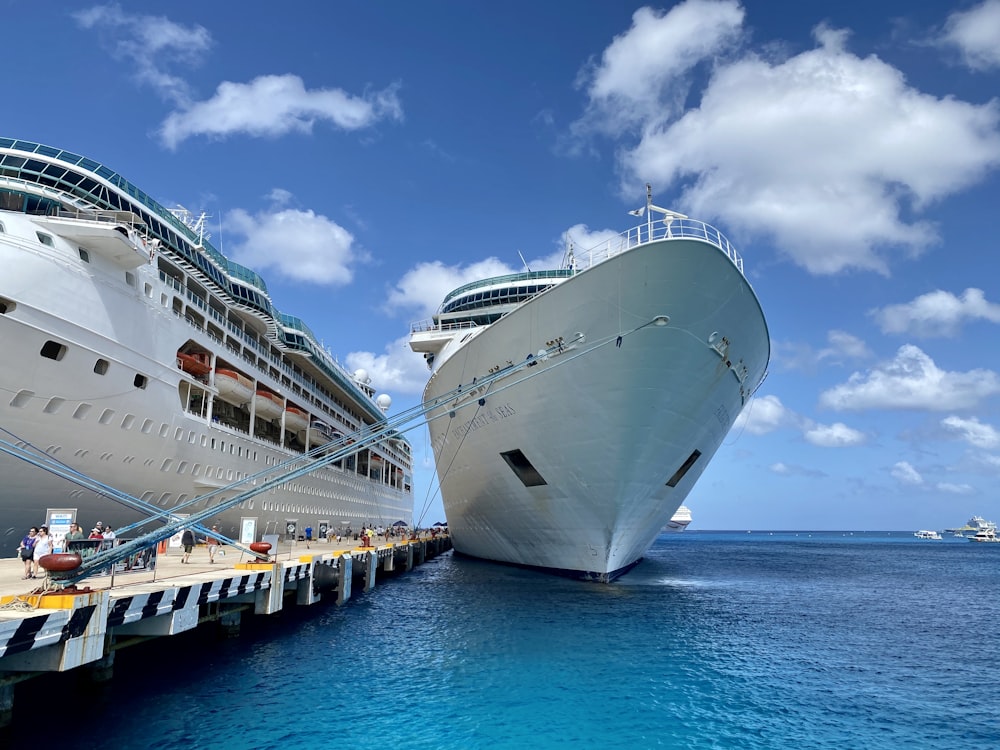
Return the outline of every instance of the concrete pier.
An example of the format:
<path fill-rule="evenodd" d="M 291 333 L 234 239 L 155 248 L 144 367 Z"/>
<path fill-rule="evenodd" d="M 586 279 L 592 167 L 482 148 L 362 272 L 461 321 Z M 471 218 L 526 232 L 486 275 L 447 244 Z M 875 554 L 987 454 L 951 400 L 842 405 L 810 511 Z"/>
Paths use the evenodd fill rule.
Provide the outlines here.
<path fill-rule="evenodd" d="M 79 583 L 76 591 L 40 593 L 41 580 L 22 580 L 23 564 L 17 559 L 0 560 L 0 728 L 9 724 L 16 709 L 16 684 L 40 674 L 86 668 L 94 680 L 112 680 L 115 650 L 155 637 L 170 636 L 211 624 L 226 635 L 238 635 L 243 617 L 275 614 L 289 606 L 310 606 L 325 600 L 340 605 L 375 588 L 380 578 L 405 574 L 419 564 L 451 549 L 451 539 L 445 534 L 369 547 L 349 547 L 350 543 L 282 544 L 268 562 L 262 563 L 231 548 L 212 565 L 203 546 L 196 549 L 189 564 L 182 564 L 179 551 L 160 552 L 152 570 L 96 576 Z"/>

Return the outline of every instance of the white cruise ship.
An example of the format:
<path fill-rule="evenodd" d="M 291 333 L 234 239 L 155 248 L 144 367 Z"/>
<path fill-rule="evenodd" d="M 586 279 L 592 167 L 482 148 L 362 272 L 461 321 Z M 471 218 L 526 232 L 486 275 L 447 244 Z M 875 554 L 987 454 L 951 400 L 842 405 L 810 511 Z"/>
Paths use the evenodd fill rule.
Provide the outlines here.
<path fill-rule="evenodd" d="M 673 515 L 666 525 L 663 527 L 662 531 L 667 532 L 679 532 L 684 530 L 692 521 L 692 515 L 690 510 L 687 506 L 681 505 Z"/>
<path fill-rule="evenodd" d="M 332 358 L 301 319 L 278 312 L 261 277 L 224 257 L 198 230 L 104 165 L 80 155 L 31 142 L 0 138 L 0 342 L 0 441 L 42 452 L 63 465 L 144 502 L 143 509 L 201 511 L 238 494 L 230 485 L 303 455 L 305 450 L 383 423 L 390 398 L 375 393 L 365 372 L 349 373 Z M 392 432 L 384 442 L 244 501 L 217 517 L 223 534 L 248 541 L 263 534 L 296 535 L 311 526 L 315 534 L 341 527 L 412 522 L 413 504 L 410 445 Z M 0 516 L 7 539 L 19 539 L 29 526 L 43 523 L 53 510 L 69 513 L 88 530 L 99 520 L 116 527 L 148 516 L 5 452 L 0 454 Z"/>
<path fill-rule="evenodd" d="M 443 502 L 454 549 L 461 554 L 592 580 L 611 581 L 635 565 L 677 510 L 764 377 L 770 354 L 768 330 L 759 301 L 744 275 L 741 257 L 716 228 L 655 206 L 647 199 L 646 222 L 593 249 L 569 249 L 562 269 L 530 271 L 469 283 L 448 294 L 433 319 L 412 325 L 410 348 L 423 353 L 432 372 L 423 397 L 442 406 L 427 417 Z M 487 385 L 475 384 L 483 375 L 491 375 Z"/>

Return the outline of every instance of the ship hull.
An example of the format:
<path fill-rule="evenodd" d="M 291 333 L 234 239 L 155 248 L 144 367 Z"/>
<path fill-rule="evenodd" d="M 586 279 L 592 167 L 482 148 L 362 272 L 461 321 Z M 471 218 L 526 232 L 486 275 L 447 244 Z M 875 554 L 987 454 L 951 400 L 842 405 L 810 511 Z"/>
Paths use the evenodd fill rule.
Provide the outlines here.
<path fill-rule="evenodd" d="M 547 348 L 553 353 L 470 398 L 452 400 L 428 419 L 443 502 L 455 550 L 461 554 L 585 579 L 612 581 L 635 565 L 687 496 L 763 376 L 769 356 L 768 330 L 758 300 L 740 270 L 712 244 L 687 239 L 647 243 L 611 258 L 544 292 L 489 326 L 457 338 L 442 351 L 424 393 L 426 399 L 438 398 L 477 375 L 518 362 Z"/>

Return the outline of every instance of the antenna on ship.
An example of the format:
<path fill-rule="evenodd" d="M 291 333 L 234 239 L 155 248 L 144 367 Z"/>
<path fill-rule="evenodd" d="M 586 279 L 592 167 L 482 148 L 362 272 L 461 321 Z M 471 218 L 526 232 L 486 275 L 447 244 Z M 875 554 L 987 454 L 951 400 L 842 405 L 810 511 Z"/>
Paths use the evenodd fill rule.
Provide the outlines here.
<path fill-rule="evenodd" d="M 211 238 L 211 234 L 205 232 L 206 220 L 212 217 L 205 212 L 201 212 L 199 216 L 195 219 L 193 213 L 178 203 L 176 208 L 167 210 L 180 221 L 189 229 L 197 235 L 199 245 L 203 245 L 205 240 Z"/>
<path fill-rule="evenodd" d="M 530 268 L 527 263 L 522 253 L 518 250 L 518 254 L 521 259 L 524 266 L 526 270 L 530 273 Z"/>
<path fill-rule="evenodd" d="M 645 207 L 628 212 L 632 215 L 641 217 L 645 213 L 647 220 L 647 231 L 651 239 L 652 236 L 653 226 L 652 212 L 657 212 L 663 215 L 663 221 L 667 228 L 674 219 L 688 219 L 687 215 L 652 204 L 651 184 L 646 182 L 647 199 Z"/>

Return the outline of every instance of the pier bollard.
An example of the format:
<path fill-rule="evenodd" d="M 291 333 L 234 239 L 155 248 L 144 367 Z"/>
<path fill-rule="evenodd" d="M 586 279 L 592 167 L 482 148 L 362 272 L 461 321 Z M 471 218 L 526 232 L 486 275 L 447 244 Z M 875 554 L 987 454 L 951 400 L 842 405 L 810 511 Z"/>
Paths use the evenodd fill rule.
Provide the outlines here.
<path fill-rule="evenodd" d="M 269 563 L 270 561 L 268 554 L 271 548 L 271 544 L 268 542 L 261 541 L 249 543 L 249 547 L 257 556 L 256 563 Z"/>

